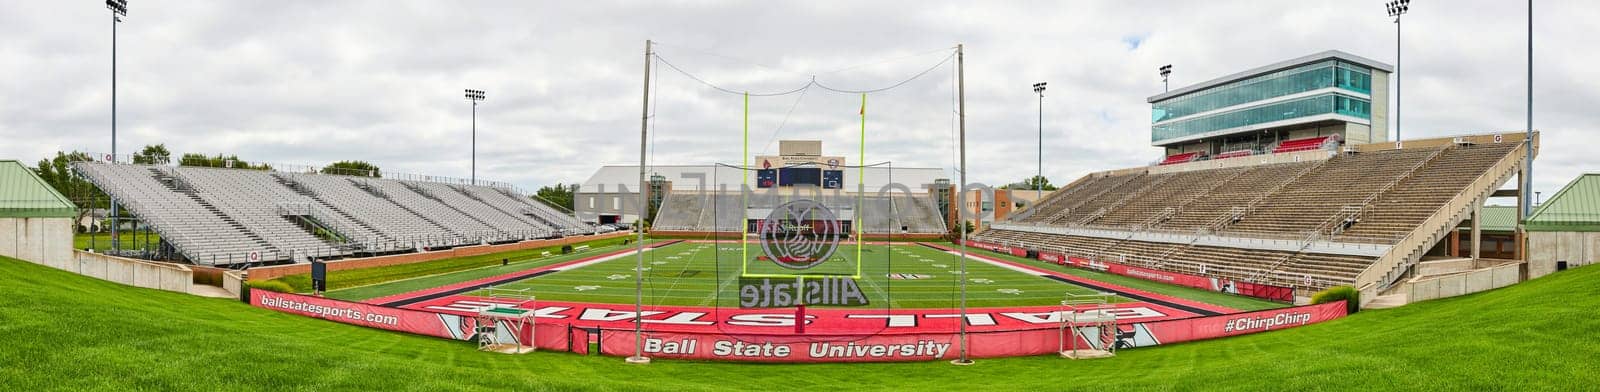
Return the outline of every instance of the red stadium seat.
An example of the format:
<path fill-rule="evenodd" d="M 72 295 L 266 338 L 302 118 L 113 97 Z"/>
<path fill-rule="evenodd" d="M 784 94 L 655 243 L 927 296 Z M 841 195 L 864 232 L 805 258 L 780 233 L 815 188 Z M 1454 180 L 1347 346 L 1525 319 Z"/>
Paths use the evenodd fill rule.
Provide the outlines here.
<path fill-rule="evenodd" d="M 1337 136 L 1322 136 L 1316 137 L 1288 140 L 1281 142 L 1273 151 L 1273 153 L 1278 153 L 1300 151 L 1312 150 L 1324 148 L 1326 144 L 1339 142 Z"/>
<path fill-rule="evenodd" d="M 1168 156 L 1157 165 L 1165 165 L 1192 162 L 1198 160 L 1201 156 L 1201 152 L 1190 152 L 1186 153 L 1182 153 Z"/>
<path fill-rule="evenodd" d="M 1254 155 L 1254 151 L 1246 149 L 1244 150 L 1237 150 L 1225 152 L 1215 155 L 1211 157 L 1212 160 L 1223 159 L 1238 157 L 1249 156 Z"/>

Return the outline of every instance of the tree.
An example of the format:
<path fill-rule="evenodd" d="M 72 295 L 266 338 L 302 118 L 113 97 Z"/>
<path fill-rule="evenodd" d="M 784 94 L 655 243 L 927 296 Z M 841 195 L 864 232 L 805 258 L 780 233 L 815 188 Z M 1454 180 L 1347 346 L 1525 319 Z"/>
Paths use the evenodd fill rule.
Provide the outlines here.
<path fill-rule="evenodd" d="M 228 168 L 260 170 L 271 170 L 271 166 L 264 164 L 259 164 L 253 165 L 248 162 L 239 159 L 236 155 L 228 154 L 229 155 L 220 154 L 213 156 L 207 156 L 203 154 L 195 153 L 185 153 L 180 159 L 179 166 L 205 167 Z"/>
<path fill-rule="evenodd" d="M 338 161 L 323 167 L 320 171 L 324 174 L 336 174 L 367 177 L 377 177 L 382 178 L 379 166 L 363 161 Z"/>
<path fill-rule="evenodd" d="M 574 194 L 578 187 L 578 184 L 568 185 L 560 183 L 554 185 L 544 186 L 536 191 L 536 199 L 540 199 L 547 204 L 551 204 L 566 211 L 571 211 L 575 208 Z"/>
<path fill-rule="evenodd" d="M 170 163 L 170 153 L 163 143 L 162 144 L 146 145 L 140 152 L 133 154 L 133 163 L 138 164 L 145 164 L 149 165 L 162 164 L 166 164 Z"/>
<path fill-rule="evenodd" d="M 1041 176 L 1032 176 L 1019 183 L 1014 183 L 1006 186 L 1005 189 L 1018 190 L 1030 190 L 1041 189 L 1040 185 L 1044 191 L 1053 191 L 1057 189 L 1054 185 L 1051 184 L 1047 177 Z"/>
<path fill-rule="evenodd" d="M 41 159 L 33 170 L 48 184 L 75 204 L 79 210 L 74 226 L 95 208 L 109 208 L 109 198 L 93 184 L 73 172 L 70 166 L 72 162 L 92 161 L 91 157 L 86 153 L 75 151 L 68 153 L 58 151 L 54 159 Z"/>
<path fill-rule="evenodd" d="M 952 241 L 960 239 L 962 234 L 959 230 L 964 228 L 967 234 L 972 233 L 975 229 L 975 227 L 971 221 L 963 221 L 965 222 L 958 223 L 956 227 L 948 227 L 949 231 L 947 234 Z"/>

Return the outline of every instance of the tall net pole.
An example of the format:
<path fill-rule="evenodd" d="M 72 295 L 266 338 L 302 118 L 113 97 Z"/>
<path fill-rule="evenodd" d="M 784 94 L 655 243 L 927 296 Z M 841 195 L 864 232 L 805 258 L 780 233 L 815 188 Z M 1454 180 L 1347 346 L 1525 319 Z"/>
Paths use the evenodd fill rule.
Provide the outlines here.
<path fill-rule="evenodd" d="M 957 226 L 960 233 L 960 277 L 960 293 L 959 306 L 960 310 L 959 327 L 959 353 L 960 357 L 951 363 L 958 365 L 969 365 L 974 362 L 968 357 L 967 314 L 967 273 L 966 268 L 968 253 L 967 247 L 966 210 L 965 206 L 967 177 L 965 134 L 964 85 L 964 45 L 958 43 L 957 48 L 958 101 L 959 151 L 959 183 L 957 187 L 958 195 L 958 221 Z"/>
<path fill-rule="evenodd" d="M 653 54 L 651 41 L 647 40 L 644 60 L 644 88 L 641 121 L 640 153 L 639 168 L 639 207 L 635 228 L 637 235 L 636 248 L 636 266 L 635 271 L 636 295 L 634 321 L 634 330 L 635 350 L 634 355 L 626 359 L 626 363 L 643 364 L 649 363 L 650 359 L 644 356 L 642 350 L 643 345 L 642 330 L 642 285 L 644 241 L 644 226 L 645 212 L 647 205 L 646 184 L 646 152 L 649 116 L 650 66 Z"/>
<path fill-rule="evenodd" d="M 112 71 L 111 98 L 112 104 L 111 139 L 111 163 L 116 163 L 117 151 L 116 87 L 117 65 L 116 59 L 117 43 L 116 32 L 120 17 L 113 11 L 112 36 L 113 45 L 112 52 Z M 111 248 L 113 254 L 120 256 L 119 207 L 116 199 L 113 195 L 110 199 L 111 209 Z"/>

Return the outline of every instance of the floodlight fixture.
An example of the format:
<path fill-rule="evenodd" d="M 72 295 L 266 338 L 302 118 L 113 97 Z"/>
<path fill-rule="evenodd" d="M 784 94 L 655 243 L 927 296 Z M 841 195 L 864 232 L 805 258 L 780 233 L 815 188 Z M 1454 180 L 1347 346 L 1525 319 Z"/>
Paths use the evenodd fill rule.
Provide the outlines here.
<path fill-rule="evenodd" d="M 115 16 L 122 17 L 127 15 L 127 0 L 107 0 L 106 3 L 107 8 L 113 12 Z"/>

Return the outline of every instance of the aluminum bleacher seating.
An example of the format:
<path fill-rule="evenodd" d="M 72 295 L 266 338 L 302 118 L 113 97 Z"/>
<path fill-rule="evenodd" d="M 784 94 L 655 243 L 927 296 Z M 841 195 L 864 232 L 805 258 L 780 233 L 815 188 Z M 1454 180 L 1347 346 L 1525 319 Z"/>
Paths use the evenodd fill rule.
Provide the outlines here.
<path fill-rule="evenodd" d="M 271 264 L 394 252 L 596 232 L 594 228 L 508 189 L 320 174 L 233 169 L 77 162 L 72 165 L 78 173 L 115 198 L 149 226 L 186 261 L 204 265 Z"/>
<path fill-rule="evenodd" d="M 1417 232 L 1435 215 L 1452 213 L 1441 209 L 1462 195 L 1492 192 L 1494 188 L 1468 189 L 1483 176 L 1504 176 L 1507 163 L 1516 160 L 1519 143 L 1470 143 L 1459 140 L 1406 148 L 1369 148 L 1336 153 L 1325 159 L 1179 171 L 1127 170 L 1091 174 L 1050 195 L 1036 207 L 975 235 L 975 240 L 1068 254 L 1072 256 L 1206 276 L 1256 281 L 1316 291 L 1333 285 L 1348 285 L 1381 258 L 1377 255 Z M 1300 151 L 1325 148 L 1334 138 L 1309 138 L 1283 142 L 1273 151 Z"/>
<path fill-rule="evenodd" d="M 692 232 L 739 231 L 748 216 L 762 216 L 779 204 L 798 198 L 794 196 L 781 196 L 758 193 L 749 196 L 748 200 L 736 194 L 673 193 L 666 196 L 658 213 L 653 228 L 662 231 L 687 231 Z M 858 199 L 851 195 L 821 195 L 804 198 L 820 201 L 842 220 L 855 220 L 859 211 L 863 232 L 869 234 L 933 234 L 945 232 L 944 222 L 937 208 L 926 195 L 865 196 Z"/>

